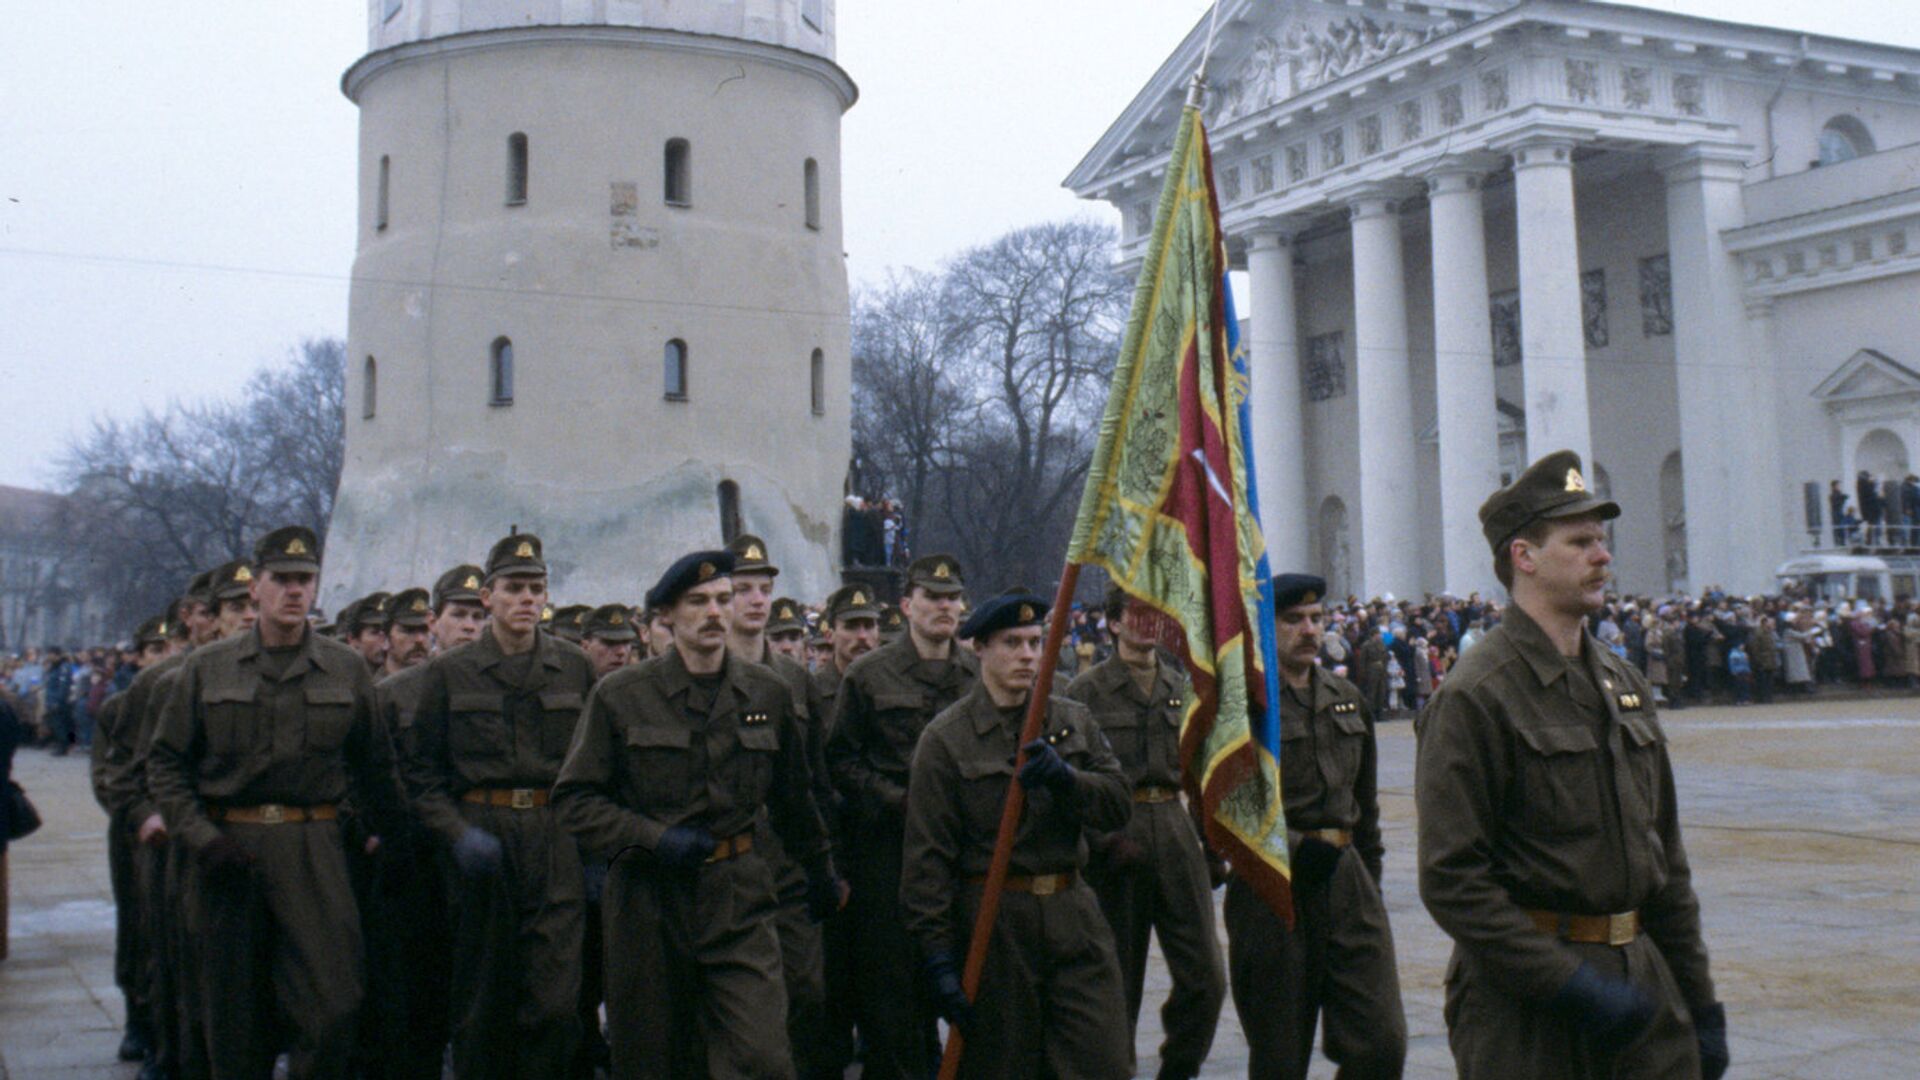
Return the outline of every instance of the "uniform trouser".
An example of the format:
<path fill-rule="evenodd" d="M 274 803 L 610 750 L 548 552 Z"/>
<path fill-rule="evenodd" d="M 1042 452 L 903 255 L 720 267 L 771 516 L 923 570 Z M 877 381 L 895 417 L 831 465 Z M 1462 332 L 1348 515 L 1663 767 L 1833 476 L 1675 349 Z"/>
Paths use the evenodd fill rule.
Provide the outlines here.
<path fill-rule="evenodd" d="M 211 1074 L 215 1080 L 263 1080 L 273 1075 L 276 1056 L 285 1044 L 292 1079 L 349 1077 L 357 1018 L 363 998 L 362 938 L 338 822 L 314 821 L 271 825 L 229 824 L 222 830 L 255 857 L 250 867 L 214 875 L 195 865 L 186 873 L 188 924 L 195 939 L 209 944 L 198 951 L 197 964 Z"/>
<path fill-rule="evenodd" d="M 753 852 L 688 870 L 663 869 L 636 851 L 614 861 L 603 898 L 607 955 L 607 1004 L 614 1076 L 623 1080 L 735 1080 L 777 1080 L 794 1077 L 785 1024 L 787 1004 L 775 918 L 776 901 L 771 875 L 762 857 Z"/>
<path fill-rule="evenodd" d="M 472 880 L 455 875 L 453 891 L 453 985 L 451 1006 L 454 1071 L 463 1080 L 497 1077 L 561 1077 L 568 1071 L 578 1036 L 578 1007 L 584 927 L 583 870 L 576 843 L 547 807 L 517 810 L 461 802 L 460 809 L 468 823 L 495 835 L 503 846 L 503 859 L 496 874 Z"/>
<path fill-rule="evenodd" d="M 795 1072 L 802 1077 L 836 1075 L 833 1044 L 825 1020 L 824 926 L 812 919 L 807 906 L 805 872 L 786 855 L 777 835 L 763 817 L 756 831 L 756 849 L 761 851 L 775 882 L 776 896 L 775 926 L 780 945 L 783 977 L 788 1001 L 787 1028 Z"/>
<path fill-rule="evenodd" d="M 367 878 L 362 909 L 368 973 L 366 1002 L 361 1027 L 360 1066 L 367 1080 L 440 1080 L 448 1034 L 451 964 L 445 868 L 423 851 L 409 851 L 374 860 Z"/>
<path fill-rule="evenodd" d="M 170 962 L 169 942 L 173 932 L 173 907 L 168 889 L 169 848 L 139 845 L 136 849 L 134 862 L 140 899 L 140 918 L 146 947 L 144 956 L 147 996 L 147 1013 L 152 1045 L 152 1059 L 167 1075 L 174 1075 L 178 1072 L 180 1032 L 180 997 L 178 989 L 179 969 Z"/>
<path fill-rule="evenodd" d="M 1045 1077 L 1057 1080 L 1120 1080 L 1132 1074 L 1131 1038 L 1113 937 L 1091 887 L 1080 883 L 1048 896 L 1004 892 L 990 941 L 960 1064 L 960 1077 L 990 1080 L 1013 1077 Z M 982 888 L 974 883 L 954 906 L 954 926 L 970 936 Z"/>
<path fill-rule="evenodd" d="M 1173 985 L 1161 1011 L 1165 1037 L 1160 1048 L 1161 1062 L 1171 1072 L 1197 1073 L 1209 1052 L 1226 992 L 1224 966 L 1216 935 L 1210 880 L 1193 820 L 1179 800 L 1136 805 L 1125 834 L 1140 848 L 1143 857 L 1132 867 L 1093 866 L 1087 873 L 1115 938 L 1127 1003 L 1130 1035 L 1135 1032 L 1142 1003 L 1150 934 L 1157 933 Z"/>
<path fill-rule="evenodd" d="M 1400 1077 L 1405 1062 L 1407 1034 L 1390 928 L 1379 891 L 1356 851 L 1346 848 L 1325 882 L 1295 882 L 1295 926 L 1292 930 L 1239 876 L 1229 880 L 1224 904 L 1232 995 L 1249 1046 L 1249 1076 L 1254 1080 L 1302 1080 L 1308 1075 L 1316 1026 L 1323 1026 L 1323 1051 L 1345 1079 Z"/>
<path fill-rule="evenodd" d="M 602 1029 L 601 1007 L 605 999 L 605 960 L 603 898 L 605 874 L 605 863 L 583 863 L 585 887 L 580 991 L 578 1009 L 581 1036 L 575 1053 L 574 1075 L 591 1079 L 597 1062 L 604 1061 L 605 1042 Z"/>
<path fill-rule="evenodd" d="M 1696 1036 L 1691 1019 L 1668 965 L 1652 941 L 1643 935 L 1624 947 L 1570 943 L 1565 946 L 1605 975 L 1630 980 L 1652 996 L 1659 1007 L 1652 1025 L 1634 1042 L 1611 1054 L 1594 1045 L 1572 1021 L 1547 1010 L 1542 1003 L 1520 1000 L 1481 971 L 1471 956 L 1456 946 L 1445 977 L 1445 1014 L 1451 1048 L 1461 1080 L 1503 1080 L 1513 1076 L 1537 1080 L 1695 1080 L 1700 1074 Z"/>
<path fill-rule="evenodd" d="M 146 927 L 137 861 L 140 853 L 135 832 L 119 813 L 110 817 L 107 839 L 110 879 L 116 910 L 115 961 L 115 980 L 124 997 L 130 1026 L 140 1026 L 151 1030 L 148 989 L 150 966 L 146 951 Z"/>
<path fill-rule="evenodd" d="M 847 914 L 852 917 L 853 959 L 859 1027 L 864 1044 L 863 1080 L 922 1080 L 936 1071 L 940 1050 L 933 1006 L 922 972 L 924 960 L 919 945 L 905 929 L 898 901 L 902 864 L 903 834 L 897 826 L 862 831 L 846 858 L 851 890 Z"/>

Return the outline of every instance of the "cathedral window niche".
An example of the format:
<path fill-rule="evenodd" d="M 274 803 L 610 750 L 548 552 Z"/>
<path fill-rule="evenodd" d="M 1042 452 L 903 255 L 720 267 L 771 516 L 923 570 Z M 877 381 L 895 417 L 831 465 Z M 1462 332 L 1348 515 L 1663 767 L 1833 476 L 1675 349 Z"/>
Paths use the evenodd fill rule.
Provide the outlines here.
<path fill-rule="evenodd" d="M 823 349 L 813 349 L 810 359 L 810 401 L 812 414 L 816 416 L 824 415 L 826 410 L 825 389 L 825 363 Z"/>
<path fill-rule="evenodd" d="M 375 225 L 376 231 L 383 231 L 388 228 L 389 220 L 391 163 L 389 156 L 383 154 L 379 161 L 377 182 Z"/>
<path fill-rule="evenodd" d="M 820 191 L 818 163 L 814 158 L 805 159 L 803 171 L 805 223 L 808 229 L 820 230 Z"/>
<path fill-rule="evenodd" d="M 529 160 L 528 139 L 524 133 L 516 132 L 508 136 L 508 157 L 506 203 L 511 206 L 524 205 L 527 200 L 528 190 Z"/>
<path fill-rule="evenodd" d="M 664 200 L 667 205 L 677 207 L 691 207 L 691 153 L 689 141 L 682 138 L 673 138 L 666 143 L 664 153 Z"/>
<path fill-rule="evenodd" d="M 663 357 L 664 395 L 668 401 L 686 401 L 688 396 L 687 344 L 681 339 L 672 339 L 665 344 Z"/>
<path fill-rule="evenodd" d="M 370 355 L 365 358 L 363 366 L 362 395 L 362 411 L 363 419 L 370 420 L 375 417 L 377 401 L 377 363 L 375 358 Z"/>
<path fill-rule="evenodd" d="M 1819 153 L 1817 165 L 1824 166 L 1837 164 L 1874 153 L 1875 144 L 1870 132 L 1857 118 L 1849 115 L 1840 115 L 1828 120 L 1821 130 L 1818 141 Z"/>
<path fill-rule="evenodd" d="M 490 351 L 490 404 L 496 406 L 510 406 L 513 402 L 514 359 L 512 342 L 506 336 L 494 339 Z"/>
<path fill-rule="evenodd" d="M 736 482 L 726 478 L 717 484 L 717 496 L 722 538 L 723 544 L 730 543 L 740 535 L 743 529 L 739 503 L 739 488 Z"/>

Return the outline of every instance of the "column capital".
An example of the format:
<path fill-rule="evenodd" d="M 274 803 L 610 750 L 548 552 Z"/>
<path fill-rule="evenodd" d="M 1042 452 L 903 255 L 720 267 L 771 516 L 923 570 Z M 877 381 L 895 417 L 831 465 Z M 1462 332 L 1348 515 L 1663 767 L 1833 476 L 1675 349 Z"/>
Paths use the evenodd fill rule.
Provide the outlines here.
<path fill-rule="evenodd" d="M 1501 166 L 1500 156 L 1482 152 L 1472 152 L 1451 155 L 1438 159 L 1427 169 L 1424 178 L 1428 195 L 1480 190 L 1486 176 Z"/>
<path fill-rule="evenodd" d="M 1246 237 L 1248 251 L 1292 248 L 1297 235 L 1305 224 L 1291 219 L 1283 218 L 1260 221 L 1238 231 Z"/>
<path fill-rule="evenodd" d="M 1533 124 L 1503 136 L 1490 144 L 1490 149 L 1510 157 L 1516 170 L 1544 166 L 1571 168 L 1574 148 L 1592 140 L 1596 133 L 1592 129 L 1563 124 Z"/>
<path fill-rule="evenodd" d="M 1739 182 L 1744 180 L 1752 148 L 1742 145 L 1695 143 L 1668 149 L 1656 155 L 1654 161 L 1655 168 L 1661 172 L 1669 185 L 1708 180 Z"/>
<path fill-rule="evenodd" d="M 1374 217 L 1397 215 L 1406 201 L 1418 192 L 1418 187 L 1405 181 L 1381 181 L 1358 185 L 1330 195 L 1331 201 L 1346 204 L 1350 220 L 1361 220 Z"/>

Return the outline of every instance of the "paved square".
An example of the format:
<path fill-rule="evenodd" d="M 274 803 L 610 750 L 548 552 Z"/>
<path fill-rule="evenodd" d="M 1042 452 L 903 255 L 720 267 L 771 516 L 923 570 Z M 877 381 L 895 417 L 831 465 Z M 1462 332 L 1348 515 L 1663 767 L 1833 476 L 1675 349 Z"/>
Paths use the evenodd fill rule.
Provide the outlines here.
<path fill-rule="evenodd" d="M 1720 994 L 1728 1006 L 1735 1074 L 1742 1077 L 1877 1078 L 1920 1074 L 1920 701 L 1910 697 L 1691 710 L 1663 715 L 1677 771 L 1681 808 Z M 11 958 L 0 963 L 0 1079 L 131 1077 L 135 1070 L 112 1060 L 122 1020 L 122 1002 L 112 982 L 112 915 L 101 814 L 90 799 L 84 758 L 22 751 L 15 770 L 48 821 L 41 833 L 12 848 Z M 1384 888 L 1394 926 L 1411 1040 L 1408 1077 L 1451 1077 L 1439 985 L 1449 945 L 1417 902 L 1413 865 L 1412 732 L 1400 721 L 1381 728 L 1382 802 L 1388 852 Z M 1205 1076 L 1244 1076 L 1245 1047 L 1229 1002 Z M 1166 975 L 1155 963 L 1140 1035 L 1141 1072 L 1152 1076 Z M 1333 1075 L 1323 1060 L 1314 1075 Z"/>

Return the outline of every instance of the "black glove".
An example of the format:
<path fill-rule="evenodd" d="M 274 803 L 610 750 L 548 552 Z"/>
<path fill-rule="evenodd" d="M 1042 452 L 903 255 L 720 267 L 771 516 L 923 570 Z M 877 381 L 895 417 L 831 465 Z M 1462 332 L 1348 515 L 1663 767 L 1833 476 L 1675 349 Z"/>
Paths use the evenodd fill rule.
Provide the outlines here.
<path fill-rule="evenodd" d="M 955 957 L 950 954 L 941 954 L 928 959 L 926 969 L 933 986 L 936 1012 L 964 1036 L 972 1022 L 972 1005 L 964 991 L 961 970 Z"/>
<path fill-rule="evenodd" d="M 1725 1009 L 1723 1004 L 1716 1003 L 1694 1008 L 1692 1012 L 1698 1045 L 1703 1080 L 1721 1080 L 1730 1065 L 1730 1054 L 1727 1041 Z"/>
<path fill-rule="evenodd" d="M 485 830 L 474 826 L 468 826 L 454 843 L 451 852 L 454 863 L 461 874 L 470 879 L 489 877 L 499 872 L 503 855 L 503 848 L 498 838 Z"/>
<path fill-rule="evenodd" d="M 814 922 L 824 922 L 841 909 L 846 882 L 829 870 L 809 871 L 806 897 L 809 917 Z"/>
<path fill-rule="evenodd" d="M 1313 837 L 1304 837 L 1293 851 L 1291 866 L 1294 880 L 1301 884 L 1316 884 L 1330 880 L 1341 856 L 1341 849 L 1323 840 Z"/>
<path fill-rule="evenodd" d="M 654 853 L 661 864 L 669 867 L 685 869 L 699 867 L 717 848 L 717 841 L 706 829 L 695 826 L 672 826 L 664 832 L 655 846 Z"/>
<path fill-rule="evenodd" d="M 1583 962 L 1549 1002 L 1549 1007 L 1577 1023 L 1603 1051 L 1614 1052 L 1622 1049 L 1645 1031 L 1655 1017 L 1657 1007 L 1651 996 L 1628 981 L 1604 975 L 1588 963 Z"/>
<path fill-rule="evenodd" d="M 208 842 L 198 853 L 198 857 L 205 871 L 211 876 L 224 877 L 242 874 L 255 862 L 255 857 L 233 838 L 223 834 Z"/>
<path fill-rule="evenodd" d="M 1023 747 L 1027 758 L 1019 773 L 1019 782 L 1029 792 L 1042 788 L 1050 789 L 1062 794 L 1072 790 L 1074 771 L 1048 742 L 1043 739 L 1035 739 Z"/>

